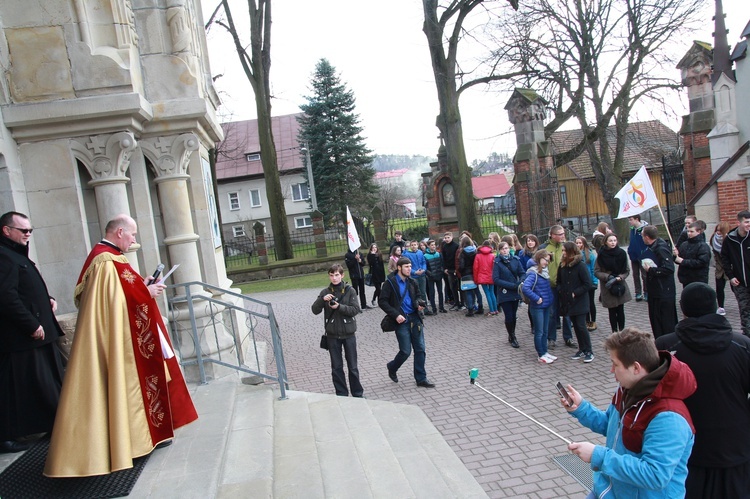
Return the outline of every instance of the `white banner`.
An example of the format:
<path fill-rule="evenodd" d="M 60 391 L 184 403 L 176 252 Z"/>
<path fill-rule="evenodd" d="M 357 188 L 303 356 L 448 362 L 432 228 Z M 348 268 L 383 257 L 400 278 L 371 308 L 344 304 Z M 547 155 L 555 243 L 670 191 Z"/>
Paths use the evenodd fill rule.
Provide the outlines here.
<path fill-rule="evenodd" d="M 353 218 L 347 205 L 346 213 L 347 215 L 346 221 L 347 225 L 347 237 L 348 241 L 349 249 L 354 252 L 358 250 L 361 245 L 360 239 L 357 232 L 356 228 L 354 225 Z"/>
<path fill-rule="evenodd" d="M 619 214 L 616 218 L 624 218 L 639 214 L 659 204 L 658 199 L 655 193 L 645 166 L 642 166 L 636 174 L 615 196 L 620 202 Z"/>

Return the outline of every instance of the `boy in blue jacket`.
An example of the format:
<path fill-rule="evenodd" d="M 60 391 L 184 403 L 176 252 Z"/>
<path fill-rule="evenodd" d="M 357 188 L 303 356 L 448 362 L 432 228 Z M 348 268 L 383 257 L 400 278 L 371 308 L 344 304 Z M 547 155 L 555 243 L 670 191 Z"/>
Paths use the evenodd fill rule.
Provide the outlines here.
<path fill-rule="evenodd" d="M 610 335 L 604 343 L 612 361 L 611 371 L 619 385 L 606 412 L 595 407 L 568 384 L 568 389 L 574 404 L 570 406 L 561 398 L 562 406 L 585 426 L 606 437 L 606 447 L 588 442 L 572 442 L 568 449 L 591 465 L 594 475 L 594 498 L 676 498 L 685 496 L 685 481 L 687 477 L 687 462 L 693 447 L 695 430 L 684 400 L 695 392 L 697 385 L 694 374 L 689 367 L 665 351 L 658 352 L 652 334 L 628 326 L 621 332 Z"/>
<path fill-rule="evenodd" d="M 640 302 L 648 298 L 643 295 L 646 288 L 646 272 L 642 269 L 640 264 L 641 256 L 646 247 L 641 234 L 643 228 L 649 224 L 641 219 L 641 215 L 634 215 L 627 218 L 630 225 L 629 244 L 627 251 L 631 262 L 631 267 L 634 281 L 635 299 Z"/>

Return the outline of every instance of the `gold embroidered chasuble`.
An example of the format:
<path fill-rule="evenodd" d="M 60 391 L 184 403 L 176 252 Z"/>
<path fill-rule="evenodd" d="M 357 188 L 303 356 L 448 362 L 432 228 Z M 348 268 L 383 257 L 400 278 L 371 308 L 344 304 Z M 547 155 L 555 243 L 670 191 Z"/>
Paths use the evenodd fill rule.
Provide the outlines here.
<path fill-rule="evenodd" d="M 44 474 L 51 477 L 66 477 L 99 475 L 132 467 L 132 459 L 150 453 L 158 443 L 172 438 L 174 429 L 194 421 L 197 416 L 177 361 L 173 354 L 158 308 L 139 276 L 119 252 L 100 243 L 94 249 L 84 265 L 75 294 L 79 312 L 70 360 L 64 378 L 62 391 Z"/>

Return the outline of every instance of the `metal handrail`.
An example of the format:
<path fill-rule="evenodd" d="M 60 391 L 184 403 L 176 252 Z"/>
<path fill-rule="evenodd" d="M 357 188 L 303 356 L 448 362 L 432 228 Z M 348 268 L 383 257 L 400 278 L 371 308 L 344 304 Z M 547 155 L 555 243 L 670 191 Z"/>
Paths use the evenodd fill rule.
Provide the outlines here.
<path fill-rule="evenodd" d="M 173 316 L 170 325 L 174 345 L 180 347 L 181 340 L 175 328 L 178 305 L 186 305 L 190 321 L 190 327 L 196 355 L 195 360 L 180 361 L 182 366 L 198 365 L 201 384 L 207 384 L 205 369 L 205 363 L 211 363 L 280 383 L 280 399 L 286 399 L 286 391 L 289 387 L 279 328 L 271 303 L 261 301 L 245 295 L 200 281 L 193 281 L 183 283 L 171 284 L 166 287 L 174 290 L 174 295 L 168 297 L 169 310 Z M 276 371 L 276 376 L 253 370 L 242 364 L 242 340 L 238 340 L 235 330 L 234 319 L 232 315 L 232 337 L 234 342 L 236 363 L 225 362 L 219 353 L 218 358 L 203 355 L 201 344 L 201 336 L 196 318 L 195 307 L 198 302 L 207 302 L 210 312 L 210 325 L 216 335 L 218 325 L 216 317 L 225 310 L 235 310 L 246 314 L 249 321 L 256 363 L 260 369 L 256 333 L 258 319 L 268 321 Z M 217 295 L 227 295 L 242 299 L 244 305 L 249 303 L 265 309 L 265 313 L 218 298 Z M 198 287 L 209 294 L 194 293 L 192 287 Z"/>

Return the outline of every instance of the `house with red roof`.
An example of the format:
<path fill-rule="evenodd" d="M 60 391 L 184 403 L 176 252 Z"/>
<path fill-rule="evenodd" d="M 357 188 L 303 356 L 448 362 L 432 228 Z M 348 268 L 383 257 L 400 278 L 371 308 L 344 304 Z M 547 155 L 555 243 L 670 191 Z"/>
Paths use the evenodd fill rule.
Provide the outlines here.
<path fill-rule="evenodd" d="M 471 179 L 473 192 L 477 208 L 479 211 L 509 210 L 515 207 L 514 194 L 505 174 L 501 173 L 472 177 Z"/>
<path fill-rule="evenodd" d="M 221 124 L 226 139 L 218 144 L 216 169 L 219 203 L 225 241 L 252 235 L 252 226 L 258 221 L 267 227 L 267 232 L 271 233 L 270 210 L 278 208 L 269 205 L 266 194 L 265 179 L 261 159 L 257 120 L 246 120 Z M 299 128 L 297 118 L 301 113 L 272 117 L 272 131 L 274 138 L 281 184 L 290 231 L 312 228 L 310 196 L 307 183 L 303 175 L 305 166 L 297 139 Z"/>

